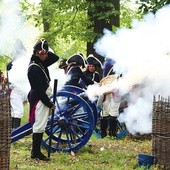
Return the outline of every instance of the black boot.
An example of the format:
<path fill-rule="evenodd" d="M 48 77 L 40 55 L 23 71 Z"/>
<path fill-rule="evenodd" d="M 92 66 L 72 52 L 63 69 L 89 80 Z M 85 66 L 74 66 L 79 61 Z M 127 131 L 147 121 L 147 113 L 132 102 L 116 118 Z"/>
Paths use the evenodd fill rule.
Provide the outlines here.
<path fill-rule="evenodd" d="M 117 131 L 117 117 L 110 116 L 109 119 L 109 136 L 111 137 L 113 137 L 111 136 L 116 137 Z"/>
<path fill-rule="evenodd" d="M 16 118 L 12 117 L 12 129 L 15 129 L 19 127 L 21 123 L 21 118 Z"/>
<path fill-rule="evenodd" d="M 41 148 L 40 150 L 41 146 L 41 143 L 43 135 L 43 133 L 33 133 L 32 140 L 32 145 L 31 158 L 33 159 L 37 159 L 45 161 L 48 161 L 51 160 L 42 153 L 41 152 Z"/>
<path fill-rule="evenodd" d="M 107 136 L 107 132 L 108 122 L 108 117 L 104 117 L 102 118 L 101 119 L 101 123 L 100 121 L 101 129 L 101 138 L 103 138 Z"/>

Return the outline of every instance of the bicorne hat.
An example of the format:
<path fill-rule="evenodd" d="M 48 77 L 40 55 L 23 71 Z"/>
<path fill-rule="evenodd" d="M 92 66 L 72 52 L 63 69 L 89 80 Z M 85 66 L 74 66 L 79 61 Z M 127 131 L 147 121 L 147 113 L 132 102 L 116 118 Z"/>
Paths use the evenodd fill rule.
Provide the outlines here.
<path fill-rule="evenodd" d="M 75 62 L 76 63 L 79 65 L 80 65 L 84 68 L 86 64 L 86 62 L 83 56 L 83 54 L 82 56 L 79 52 L 78 54 L 75 54 L 69 58 L 68 59 L 66 62 L 66 64 L 73 63 Z"/>
<path fill-rule="evenodd" d="M 88 59 L 86 59 L 88 64 L 91 65 L 98 66 L 96 67 L 102 68 L 102 64 L 98 58 L 97 60 L 96 56 L 95 58 L 93 54 L 91 54 L 86 58 Z"/>
<path fill-rule="evenodd" d="M 43 39 L 42 39 L 38 41 L 37 41 L 33 48 L 35 52 L 43 50 L 47 53 L 49 51 L 49 47 L 47 41 Z"/>
<path fill-rule="evenodd" d="M 64 58 L 60 60 L 59 67 L 61 69 L 63 69 L 68 66 L 67 65 L 66 63 L 67 59 L 64 59 Z"/>
<path fill-rule="evenodd" d="M 103 64 L 103 77 L 107 77 L 106 76 L 115 74 L 114 67 L 115 61 L 109 58 L 106 58 Z"/>

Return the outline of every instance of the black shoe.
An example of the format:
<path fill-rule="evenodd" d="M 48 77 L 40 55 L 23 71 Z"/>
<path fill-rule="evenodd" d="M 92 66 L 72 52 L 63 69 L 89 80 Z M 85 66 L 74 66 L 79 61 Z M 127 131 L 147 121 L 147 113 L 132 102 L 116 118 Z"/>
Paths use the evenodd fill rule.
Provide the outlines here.
<path fill-rule="evenodd" d="M 113 136 L 113 132 L 111 131 L 109 131 L 109 136 L 112 137 Z"/>
<path fill-rule="evenodd" d="M 34 154 L 32 151 L 31 153 L 31 159 L 36 159 L 46 161 L 50 161 L 50 158 L 46 157 L 45 155 L 40 152 L 39 154 Z"/>
<path fill-rule="evenodd" d="M 107 136 L 107 133 L 103 133 L 102 131 L 101 136 L 101 138 L 103 138 Z"/>
<path fill-rule="evenodd" d="M 101 135 L 101 138 L 104 138 L 108 135 Z"/>
<path fill-rule="evenodd" d="M 109 136 L 112 137 L 116 137 L 116 132 L 112 130 L 109 130 Z"/>

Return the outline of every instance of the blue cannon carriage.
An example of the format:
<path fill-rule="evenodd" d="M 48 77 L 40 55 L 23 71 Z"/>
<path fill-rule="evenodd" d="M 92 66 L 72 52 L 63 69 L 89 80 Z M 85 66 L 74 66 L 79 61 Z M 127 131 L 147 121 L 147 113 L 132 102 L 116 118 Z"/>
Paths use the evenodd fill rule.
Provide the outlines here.
<path fill-rule="evenodd" d="M 43 146 L 47 148 L 51 147 L 51 151 L 56 152 L 56 151 L 71 152 L 71 151 L 75 152 L 85 145 L 89 140 L 91 136 L 94 132 L 100 135 L 99 128 L 96 132 L 96 129 L 100 119 L 100 115 L 97 110 L 95 102 L 91 102 L 87 97 L 82 89 L 74 86 L 66 86 L 57 93 L 55 99 L 56 109 L 54 113 L 54 118 L 52 121 L 51 116 L 49 116 L 47 125 L 42 143 Z M 11 142 L 14 142 L 32 133 L 32 126 L 29 121 L 27 123 L 16 129 L 12 133 L 11 138 Z M 118 127 L 119 130 L 117 136 L 120 137 L 127 132 L 125 129 L 119 122 Z M 51 121 L 53 122 L 51 127 Z"/>

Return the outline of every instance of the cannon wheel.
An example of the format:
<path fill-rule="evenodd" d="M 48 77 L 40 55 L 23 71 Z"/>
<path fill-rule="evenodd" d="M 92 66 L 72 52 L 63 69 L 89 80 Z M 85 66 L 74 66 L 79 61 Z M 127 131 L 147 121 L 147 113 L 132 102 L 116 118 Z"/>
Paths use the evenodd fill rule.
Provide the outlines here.
<path fill-rule="evenodd" d="M 100 138 L 101 137 L 100 128 L 100 112 L 98 113 L 97 111 L 96 104 L 92 102 L 87 99 L 86 100 L 92 109 L 95 121 L 94 125 L 94 129 L 93 133 L 96 137 Z M 125 137 L 127 133 L 126 126 L 118 121 L 117 126 L 117 132 L 116 136 L 117 138 L 121 138 Z M 86 91 L 82 90 L 84 89 L 75 86 L 67 85 L 68 86 L 64 86 L 63 89 L 64 90 L 71 92 L 73 92 L 75 94 L 80 94 Z"/>
<path fill-rule="evenodd" d="M 95 120 L 94 124 L 94 128 L 95 128 L 98 120 L 100 116 L 98 112 L 97 111 L 96 105 L 95 102 L 90 101 L 86 96 L 86 99 L 85 99 L 88 104 L 89 104 L 92 109 L 94 117 L 94 122 Z M 67 85 L 63 87 L 62 91 L 66 91 L 71 92 L 75 94 L 82 94 L 86 91 L 82 89 L 82 88 L 70 85 Z"/>
<path fill-rule="evenodd" d="M 58 151 L 69 152 L 73 151 L 74 152 L 78 150 L 88 142 L 92 134 L 94 126 L 94 119 L 93 112 L 89 104 L 82 98 L 77 95 L 70 92 L 65 91 L 61 91 L 57 93 L 56 100 L 56 106 L 57 106 L 55 111 L 54 118 L 52 133 L 51 144 L 51 151 Z M 50 131 L 51 120 L 49 116 L 49 120 L 45 131 L 46 133 L 46 137 L 42 142 L 43 146 L 44 146 L 49 149 L 49 138 L 51 130 Z"/>

